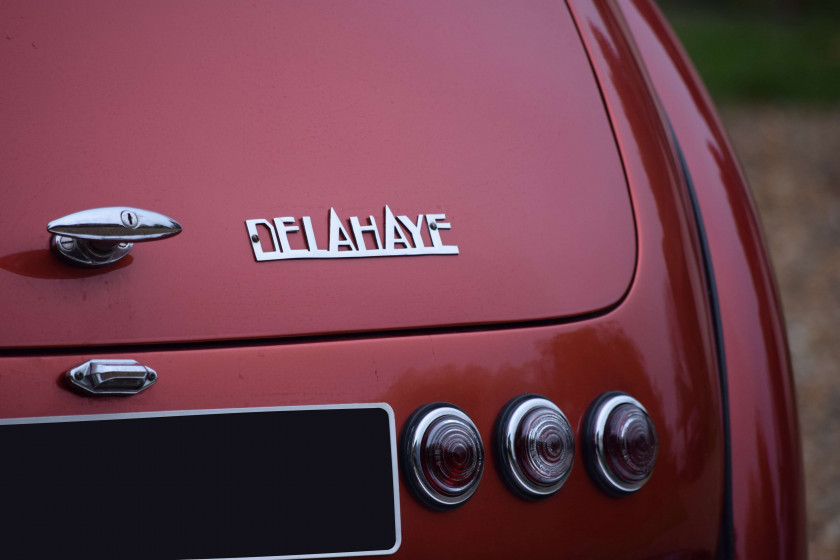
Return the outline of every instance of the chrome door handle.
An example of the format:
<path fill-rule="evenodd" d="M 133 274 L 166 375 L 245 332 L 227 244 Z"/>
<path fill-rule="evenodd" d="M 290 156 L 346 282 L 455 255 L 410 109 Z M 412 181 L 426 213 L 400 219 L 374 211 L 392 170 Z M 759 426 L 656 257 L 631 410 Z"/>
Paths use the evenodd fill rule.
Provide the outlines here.
<path fill-rule="evenodd" d="M 157 381 L 157 373 L 152 369 L 134 360 L 120 359 L 105 360 L 101 359 L 93 359 L 66 372 L 65 377 L 68 383 L 73 387 L 95 395 L 133 395 L 149 387 Z"/>
<path fill-rule="evenodd" d="M 181 225 L 173 219 L 152 211 L 128 207 L 107 207 L 86 210 L 69 215 L 50 222 L 47 226 L 48 231 L 52 233 L 51 246 L 56 255 L 69 264 L 85 266 L 100 266 L 114 263 L 129 253 L 134 243 L 151 241 L 173 236 L 183 231 Z"/>

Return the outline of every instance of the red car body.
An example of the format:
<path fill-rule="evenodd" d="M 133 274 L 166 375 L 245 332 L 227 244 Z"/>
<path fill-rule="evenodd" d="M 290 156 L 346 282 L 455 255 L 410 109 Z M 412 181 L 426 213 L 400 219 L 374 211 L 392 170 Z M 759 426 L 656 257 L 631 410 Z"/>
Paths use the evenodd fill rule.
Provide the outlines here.
<path fill-rule="evenodd" d="M 777 291 L 745 181 L 704 87 L 659 11 L 647 2 L 567 2 L 378 3 L 255 2 L 251 4 L 82 2 L 44 6 L 22 1 L 3 4 L 0 161 L 3 169 L 0 256 L 3 320 L 0 330 L 0 417 L 7 419 L 126 413 L 387 402 L 398 430 L 417 407 L 438 400 L 455 404 L 471 417 L 488 446 L 498 413 L 509 399 L 527 392 L 544 395 L 564 410 L 579 442 L 586 408 L 605 391 L 622 391 L 643 402 L 659 434 L 659 453 L 653 476 L 639 492 L 618 499 L 605 494 L 587 477 L 579 445 L 571 475 L 557 495 L 537 502 L 520 499 L 506 487 L 489 453 L 477 493 L 461 508 L 440 513 L 419 503 L 400 478 L 397 557 L 738 558 L 805 558 L 801 455 L 790 365 Z M 350 216 L 382 218 L 385 207 L 416 222 L 424 214 L 441 214 L 452 229 L 437 232 L 458 254 L 409 257 L 256 261 L 245 220 L 311 216 L 318 245 L 326 247 L 329 210 L 334 209 L 348 232 Z M 136 247 L 130 256 L 107 268 L 71 268 L 48 250 L 47 222 L 81 209 L 120 205 L 148 208 L 172 216 L 185 227 L 179 237 Z M 132 358 L 157 370 L 158 385 L 131 397 L 87 397 L 71 391 L 63 373 L 89 359 Z M 304 251 L 303 230 L 288 235 L 292 249 Z M 432 228 L 418 234 L 432 247 Z"/>

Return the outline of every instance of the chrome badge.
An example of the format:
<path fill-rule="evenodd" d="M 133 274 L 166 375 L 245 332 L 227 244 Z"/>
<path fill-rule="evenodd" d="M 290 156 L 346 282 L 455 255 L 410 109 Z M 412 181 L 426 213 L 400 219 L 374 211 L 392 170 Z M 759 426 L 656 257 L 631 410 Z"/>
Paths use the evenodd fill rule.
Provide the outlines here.
<path fill-rule="evenodd" d="M 457 245 L 444 245 L 441 236 L 441 230 L 451 230 L 451 224 L 447 222 L 445 214 L 419 214 L 415 220 L 403 215 L 395 216 L 387 204 L 384 208 L 384 228 L 380 231 L 373 215 L 369 215 L 365 225 L 355 216 L 349 218 L 351 236 L 333 207 L 329 211 L 328 249 L 319 248 L 311 217 L 303 215 L 299 220 L 294 217 L 276 217 L 271 221 L 264 219 L 250 219 L 245 221 L 251 246 L 257 261 L 296 259 L 318 259 L 431 255 L 458 255 L 459 250 Z M 302 234 L 302 239 L 297 245 L 306 245 L 306 249 L 293 249 L 289 234 Z M 270 234 L 270 241 L 265 241 L 261 235 Z M 264 240 L 271 250 L 264 250 Z M 424 232 L 431 245 L 427 245 Z"/>

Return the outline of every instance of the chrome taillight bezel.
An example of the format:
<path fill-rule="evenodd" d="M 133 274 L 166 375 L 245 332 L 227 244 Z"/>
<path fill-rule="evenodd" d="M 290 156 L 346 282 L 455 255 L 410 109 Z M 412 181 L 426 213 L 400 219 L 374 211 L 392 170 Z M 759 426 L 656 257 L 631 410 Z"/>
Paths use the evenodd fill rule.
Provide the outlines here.
<path fill-rule="evenodd" d="M 583 449 L 586 468 L 594 482 L 607 494 L 618 497 L 628 495 L 636 492 L 646 484 L 652 475 L 653 469 L 641 480 L 633 482 L 621 478 L 609 465 L 605 445 L 605 432 L 610 415 L 620 406 L 627 404 L 637 407 L 648 418 L 654 437 L 658 439 L 654 425 L 646 408 L 636 399 L 624 393 L 616 392 L 608 392 L 598 397 L 588 409 L 584 421 L 584 434 Z"/>
<path fill-rule="evenodd" d="M 564 485 L 571 473 L 574 463 L 574 455 L 575 445 L 574 432 L 567 417 L 555 403 L 540 395 L 525 394 L 513 399 L 504 407 L 497 420 L 495 434 L 494 449 L 503 479 L 516 494 L 528 499 L 545 499 L 555 494 Z M 523 470 L 517 448 L 517 441 L 520 424 L 530 413 L 542 407 L 557 415 L 569 430 L 572 457 L 570 465 L 564 474 L 556 481 L 547 485 L 534 480 Z"/>
<path fill-rule="evenodd" d="M 485 460 L 484 444 L 479 431 L 475 424 L 463 410 L 449 403 L 432 403 L 418 408 L 407 420 L 402 434 L 400 446 L 400 457 L 403 467 L 403 473 L 410 489 L 421 502 L 433 509 L 443 510 L 456 508 L 467 502 L 473 495 L 477 489 L 483 475 Z M 428 429 L 438 420 L 447 417 L 459 421 L 471 431 L 478 443 L 479 458 L 478 475 L 466 488 L 454 495 L 440 492 L 433 485 L 424 472 L 421 454 L 423 439 Z"/>

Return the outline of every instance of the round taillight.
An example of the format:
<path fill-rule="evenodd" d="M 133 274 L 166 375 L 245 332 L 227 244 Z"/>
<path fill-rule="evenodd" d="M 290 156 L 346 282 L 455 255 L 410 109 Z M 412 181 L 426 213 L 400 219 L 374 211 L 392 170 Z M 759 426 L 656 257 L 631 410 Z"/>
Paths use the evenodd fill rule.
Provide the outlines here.
<path fill-rule="evenodd" d="M 611 392 L 600 396 L 588 409 L 584 423 L 585 438 L 584 443 L 587 470 L 598 485 L 606 492 L 615 496 L 625 495 L 636 491 L 644 485 L 650 477 L 656 462 L 658 447 L 656 430 L 645 408 L 635 399 L 623 393 Z"/>
<path fill-rule="evenodd" d="M 401 455 L 405 476 L 412 491 L 424 504 L 436 509 L 449 509 L 462 505 L 473 495 L 480 481 L 484 466 L 484 447 L 478 431 L 471 419 L 460 409 L 448 403 L 435 403 L 418 408 L 407 420 L 401 440 Z"/>
<path fill-rule="evenodd" d="M 560 489 L 570 474 L 574 458 L 574 434 L 566 417 L 554 403 L 538 395 L 522 395 L 509 402 L 500 413 L 496 426 L 495 450 L 505 482 L 518 494 L 527 498 L 537 499 L 549 497 Z"/>

